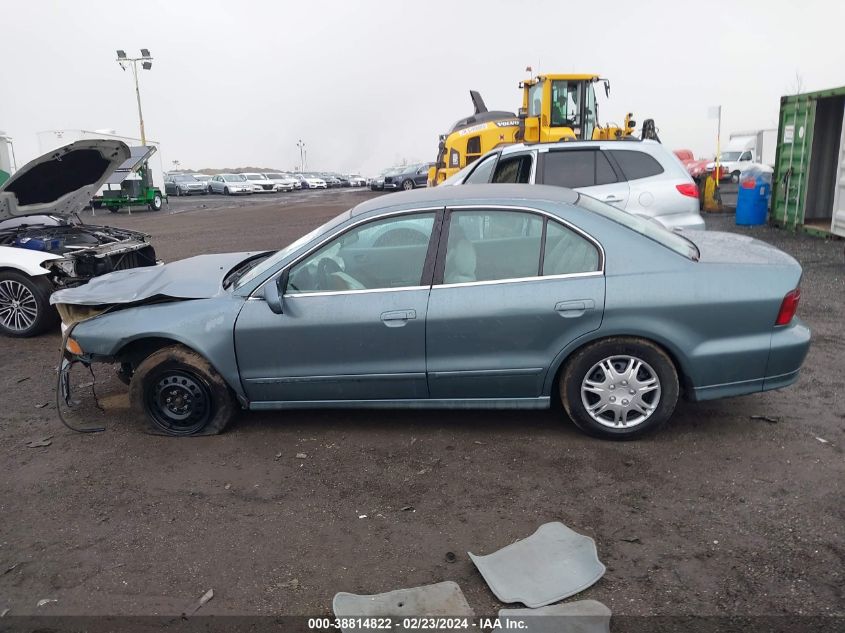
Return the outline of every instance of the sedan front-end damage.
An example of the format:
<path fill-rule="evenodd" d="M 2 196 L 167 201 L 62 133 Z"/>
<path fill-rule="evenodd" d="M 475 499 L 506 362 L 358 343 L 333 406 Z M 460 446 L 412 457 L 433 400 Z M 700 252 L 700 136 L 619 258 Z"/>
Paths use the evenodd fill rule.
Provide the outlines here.
<path fill-rule="evenodd" d="M 20 169 L 0 187 L 0 334 L 15 337 L 29 337 L 44 331 L 56 323 L 56 314 L 49 304 L 50 294 L 56 290 L 79 286 L 94 278 L 116 271 L 154 266 L 158 263 L 149 235 L 129 229 L 84 224 L 78 216 L 104 182 L 129 155 L 129 148 L 121 142 L 102 140 L 85 140 L 57 149 L 32 161 Z"/>

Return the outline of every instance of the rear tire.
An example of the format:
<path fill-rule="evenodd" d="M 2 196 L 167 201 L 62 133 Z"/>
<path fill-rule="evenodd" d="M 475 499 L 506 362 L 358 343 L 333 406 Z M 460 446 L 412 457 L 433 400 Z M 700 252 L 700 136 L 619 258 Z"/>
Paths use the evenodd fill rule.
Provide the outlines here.
<path fill-rule="evenodd" d="M 58 324 L 58 313 L 49 303 L 49 298 L 54 289 L 46 278 L 33 277 L 14 271 L 0 272 L 0 334 L 16 338 L 26 338 L 35 336 Z"/>
<path fill-rule="evenodd" d="M 635 439 L 655 431 L 666 423 L 674 412 L 679 394 L 678 374 L 671 359 L 661 348 L 647 340 L 627 337 L 612 337 L 588 345 L 570 358 L 560 376 L 559 389 L 562 403 L 566 412 L 579 429 L 591 435 L 605 439 L 622 440 Z"/>
<path fill-rule="evenodd" d="M 223 191 L 224 195 L 230 195 L 230 192 L 227 186 Z"/>
<path fill-rule="evenodd" d="M 212 435 L 221 433 L 237 413 L 234 397 L 225 381 L 206 359 L 180 344 L 158 350 L 141 362 L 132 375 L 129 392 L 132 409 L 139 420 L 143 420 L 151 425 L 153 432 L 176 436 L 201 435 Z"/>

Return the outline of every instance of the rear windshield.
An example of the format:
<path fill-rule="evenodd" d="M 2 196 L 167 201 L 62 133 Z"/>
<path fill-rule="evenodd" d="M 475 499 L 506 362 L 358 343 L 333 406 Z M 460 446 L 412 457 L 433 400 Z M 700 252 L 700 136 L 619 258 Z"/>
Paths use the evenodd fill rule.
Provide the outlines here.
<path fill-rule="evenodd" d="M 700 254 L 694 243 L 681 235 L 667 229 L 654 220 L 631 214 L 580 193 L 575 205 L 607 218 L 660 244 L 691 260 L 698 261 Z"/>

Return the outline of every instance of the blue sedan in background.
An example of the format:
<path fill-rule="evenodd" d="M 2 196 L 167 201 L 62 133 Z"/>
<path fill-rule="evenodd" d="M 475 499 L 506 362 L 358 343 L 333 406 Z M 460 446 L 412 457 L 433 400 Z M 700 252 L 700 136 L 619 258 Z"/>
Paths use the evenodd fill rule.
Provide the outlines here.
<path fill-rule="evenodd" d="M 220 433 L 238 410 L 357 407 L 484 408 L 544 409 L 560 398 L 567 416 L 582 430 L 603 438 L 631 439 L 657 429 L 671 417 L 679 397 L 698 401 L 776 389 L 794 383 L 809 347 L 810 331 L 796 316 L 802 270 L 792 257 L 760 241 L 734 234 L 693 231 L 678 233 L 565 188 L 524 185 L 477 185 L 405 192 L 366 201 L 277 252 L 204 255 L 160 266 L 115 272 L 52 295 L 67 330 L 64 370 L 75 361 L 119 363 L 135 411 L 158 430 L 175 435 Z"/>

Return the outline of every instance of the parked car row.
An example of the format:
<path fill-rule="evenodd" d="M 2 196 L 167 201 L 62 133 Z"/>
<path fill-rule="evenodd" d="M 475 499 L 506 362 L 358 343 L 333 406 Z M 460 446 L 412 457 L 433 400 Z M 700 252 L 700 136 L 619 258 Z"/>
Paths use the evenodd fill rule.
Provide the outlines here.
<path fill-rule="evenodd" d="M 323 189 L 335 187 L 365 187 L 369 180 L 358 174 L 347 175 L 319 172 L 290 173 L 280 172 L 249 172 L 247 173 L 223 173 L 214 175 L 185 173 L 173 173 L 165 175 L 165 190 L 167 194 L 177 196 L 214 193 L 228 195 L 243 194 L 288 192 L 300 189 Z"/>

